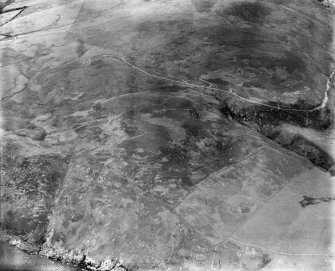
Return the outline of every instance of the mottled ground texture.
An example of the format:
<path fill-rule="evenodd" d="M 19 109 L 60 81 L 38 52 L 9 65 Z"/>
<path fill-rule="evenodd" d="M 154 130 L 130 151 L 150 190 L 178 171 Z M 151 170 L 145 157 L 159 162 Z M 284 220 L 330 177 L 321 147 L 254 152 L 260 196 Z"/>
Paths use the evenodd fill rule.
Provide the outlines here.
<path fill-rule="evenodd" d="M 331 1 L 297 0 L 242 1 L 221 0 L 16 0 L 0 2 L 1 96 L 1 238 L 24 250 L 79 265 L 90 270 L 187 271 L 283 270 L 330 271 L 335 269 L 334 213 L 335 195 L 335 143 L 334 114 L 335 103 L 334 80 L 334 12 Z"/>

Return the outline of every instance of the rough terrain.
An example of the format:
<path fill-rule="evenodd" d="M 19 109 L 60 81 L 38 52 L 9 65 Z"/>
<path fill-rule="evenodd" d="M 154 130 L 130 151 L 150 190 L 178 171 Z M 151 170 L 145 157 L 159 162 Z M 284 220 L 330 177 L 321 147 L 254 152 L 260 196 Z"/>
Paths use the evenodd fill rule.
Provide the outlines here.
<path fill-rule="evenodd" d="M 0 4 L 1 92 L 1 238 L 26 251 L 69 262 L 91 270 L 312 270 L 329 271 L 335 268 L 334 222 L 335 140 L 334 117 L 335 100 L 334 83 L 334 12 L 331 1 L 295 0 L 266 1 L 198 0 L 39 0 L 21 1 L 6 1 Z"/>

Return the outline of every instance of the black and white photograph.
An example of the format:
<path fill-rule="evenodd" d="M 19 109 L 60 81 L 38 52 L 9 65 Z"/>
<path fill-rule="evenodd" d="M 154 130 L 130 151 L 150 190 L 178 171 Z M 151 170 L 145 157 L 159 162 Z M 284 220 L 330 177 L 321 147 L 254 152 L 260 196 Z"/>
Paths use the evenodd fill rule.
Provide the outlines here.
<path fill-rule="evenodd" d="M 0 271 L 335 271 L 335 0 L 0 0 Z"/>

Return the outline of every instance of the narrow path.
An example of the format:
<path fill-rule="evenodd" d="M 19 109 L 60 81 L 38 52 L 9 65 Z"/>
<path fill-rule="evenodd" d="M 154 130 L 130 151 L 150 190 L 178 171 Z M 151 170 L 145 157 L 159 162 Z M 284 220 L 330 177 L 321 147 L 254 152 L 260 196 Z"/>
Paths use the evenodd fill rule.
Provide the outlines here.
<path fill-rule="evenodd" d="M 224 92 L 228 94 L 236 97 L 244 101 L 255 104 L 267 107 L 285 111 L 302 112 L 311 112 L 319 110 L 325 107 L 328 100 L 328 93 L 330 89 L 331 85 L 331 81 L 334 76 L 335 72 L 335 68 L 333 71 L 329 77 L 328 77 L 326 85 L 326 88 L 324 92 L 324 98 L 322 103 L 314 108 L 310 109 L 297 109 L 283 108 L 278 106 L 274 106 L 264 103 L 251 100 L 241 96 L 234 92 L 212 87 L 213 86 L 206 86 L 189 83 L 186 82 L 159 76 L 149 73 L 142 69 L 128 62 L 125 58 L 121 57 L 120 58 L 121 60 L 130 66 L 140 71 L 148 76 L 159 79 L 176 83 L 190 86 L 191 87 L 203 88 L 212 90 L 217 91 Z"/>
<path fill-rule="evenodd" d="M 311 254 L 305 253 L 307 254 L 301 253 L 290 253 L 282 251 L 275 250 L 267 248 L 253 244 L 247 243 L 236 239 L 231 237 L 228 237 L 226 238 L 234 242 L 244 245 L 260 249 L 266 251 L 278 254 L 286 255 L 291 256 L 312 256 L 329 257 L 335 257 L 335 255 L 333 254 Z"/>
<path fill-rule="evenodd" d="M 131 67 L 141 72 L 150 77 L 179 84 L 186 85 L 192 87 L 211 90 L 216 91 L 223 92 L 236 97 L 246 102 L 278 110 L 294 112 L 310 112 L 317 111 L 323 109 L 326 105 L 328 101 L 328 93 L 332 85 L 331 81 L 335 75 L 335 68 L 332 72 L 328 78 L 326 83 L 326 87 L 324 91 L 324 97 L 323 102 L 319 105 L 311 109 L 303 109 L 283 108 L 279 106 L 275 106 L 264 103 L 251 100 L 241 96 L 234 92 L 230 89 L 229 91 L 217 88 L 211 86 L 207 86 L 190 83 L 183 81 L 169 78 L 152 74 L 127 61 L 123 56 L 119 56 L 114 54 L 104 54 L 91 57 L 92 58 L 102 57 L 101 58 L 109 57 L 113 57 L 118 60 L 122 61 Z M 58 66 L 51 66 L 48 62 L 47 65 L 52 68 L 46 71 L 45 70 L 35 75 L 31 82 L 27 84 L 25 88 L 9 96 L 3 98 L 1 102 L 5 101 L 20 93 L 25 90 L 39 74 L 43 72 L 48 72 L 52 69 L 58 69 L 64 66 L 68 65 L 73 62 L 82 60 L 87 59 L 91 59 L 89 58 L 77 58 L 62 64 Z"/>
<path fill-rule="evenodd" d="M 232 241 L 239 244 L 262 250 L 266 252 L 289 256 L 299 256 L 320 257 L 335 258 L 335 254 L 310 253 L 291 253 L 283 251 L 277 250 L 272 249 L 254 244 L 242 241 L 232 237 L 231 236 L 236 232 L 253 216 L 262 208 L 264 208 L 269 202 L 270 201 L 275 198 L 277 194 L 285 188 L 287 188 L 298 193 L 302 196 L 305 196 L 302 192 L 297 190 L 290 187 L 290 182 L 291 184 L 292 180 L 291 178 L 288 183 L 287 183 L 279 190 L 268 199 L 264 204 L 260 206 L 256 212 L 250 217 L 245 220 L 230 236 L 227 236 L 225 240 L 219 243 L 214 245 L 214 247 L 213 252 L 217 250 L 217 246 L 218 247 L 223 244 L 228 240 Z M 295 178 L 306 173 L 306 171 L 302 172 L 293 178 Z M 211 262 L 211 266 L 213 266 L 213 257 L 212 255 Z"/>
<path fill-rule="evenodd" d="M 208 86 L 211 87 L 212 87 L 212 83 L 209 82 L 200 78 L 198 79 L 200 80 L 210 85 Z M 187 82 L 186 81 L 186 83 L 187 83 Z"/>

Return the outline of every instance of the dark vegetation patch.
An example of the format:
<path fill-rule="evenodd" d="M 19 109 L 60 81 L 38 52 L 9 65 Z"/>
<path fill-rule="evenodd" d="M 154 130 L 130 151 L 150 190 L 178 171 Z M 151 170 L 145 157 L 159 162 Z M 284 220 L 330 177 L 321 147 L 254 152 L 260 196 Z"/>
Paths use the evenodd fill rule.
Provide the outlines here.
<path fill-rule="evenodd" d="M 300 206 L 304 208 L 310 205 L 315 205 L 325 202 L 323 203 L 327 203 L 335 200 L 335 197 L 325 197 L 315 198 L 307 196 L 303 196 L 304 199 L 299 202 Z"/>
<path fill-rule="evenodd" d="M 8 0 L 4 2 L 1 2 L 0 5 L 0 14 L 5 13 L 4 8 L 9 5 L 15 2 L 13 1 L 15 0 Z"/>
<path fill-rule="evenodd" d="M 173 96 L 170 97 L 164 100 L 162 104 L 161 104 L 163 108 L 167 108 L 180 109 L 186 109 L 191 108 L 193 103 L 190 100 L 179 97 Z"/>
<path fill-rule="evenodd" d="M 213 79 L 207 79 L 206 81 L 210 82 L 210 83 L 214 84 L 219 88 L 224 88 L 228 86 L 229 86 L 229 82 L 226 81 L 219 78 L 215 78 Z"/>
<path fill-rule="evenodd" d="M 272 260 L 269 254 L 265 254 L 263 255 L 262 256 L 262 261 L 260 265 L 259 264 L 259 268 L 263 268 L 268 265 L 271 261 Z"/>
<path fill-rule="evenodd" d="M 331 1 L 332 0 L 316 0 L 318 3 L 327 8 L 331 8 L 335 6 L 334 5 Z"/>
<path fill-rule="evenodd" d="M 80 57 L 84 55 L 86 53 L 87 49 L 85 46 L 85 42 L 81 39 L 79 39 L 77 40 L 78 44 L 78 45 L 76 49 L 77 56 Z"/>
<path fill-rule="evenodd" d="M 291 138 L 283 139 L 283 138 L 278 127 L 283 123 L 288 123 L 302 127 L 306 127 L 321 131 L 330 127 L 333 122 L 333 116 L 329 108 L 324 108 L 320 110 L 302 112 L 296 111 L 285 110 L 263 106 L 254 106 L 250 108 L 239 108 L 236 106 L 228 106 L 224 102 L 221 111 L 224 116 L 235 119 L 242 124 L 255 129 L 262 134 L 275 141 L 287 149 L 293 151 L 299 155 L 308 159 L 314 164 L 327 170 L 331 171 L 335 161 L 334 161 L 330 155 L 312 142 L 299 135 L 296 135 Z M 312 108 L 312 106 L 304 103 L 296 104 L 288 104 L 268 103 L 274 106 L 279 106 L 282 108 L 304 110 Z"/>
<path fill-rule="evenodd" d="M 323 168 L 327 170 L 330 170 L 334 164 L 334 162 L 331 156 L 314 144 L 303 137 L 299 135 L 295 135 L 289 144 L 282 145 L 286 148 L 295 152 L 299 155 L 305 157 L 309 160 L 314 164 Z"/>
<path fill-rule="evenodd" d="M 306 71 L 306 65 L 304 61 L 297 55 L 291 52 L 287 51 L 283 51 L 283 56 L 280 58 L 276 57 L 264 56 L 260 56 L 254 57 L 249 55 L 245 55 L 241 54 L 238 58 L 245 59 L 249 59 L 248 65 L 252 67 L 259 68 L 264 67 L 268 69 L 273 69 L 273 70 L 277 67 L 281 67 L 285 69 L 287 72 L 292 73 L 296 71 L 302 71 L 302 72 Z M 242 64 L 243 67 L 243 61 L 241 64 Z"/>
<path fill-rule="evenodd" d="M 187 134 L 196 138 L 205 138 L 208 134 L 203 128 L 203 124 L 195 119 L 189 119 L 189 120 L 184 122 L 183 127 L 186 131 Z M 195 113 L 194 111 L 193 113 Z M 198 115 L 197 113 L 196 115 Z M 195 115 L 194 117 L 196 117 Z M 200 118 L 200 115 L 199 116 Z"/>
<path fill-rule="evenodd" d="M 154 63 L 162 63 L 171 62 L 179 60 L 179 56 L 181 53 L 183 61 L 178 61 L 179 78 L 181 75 L 185 78 L 193 78 L 210 71 L 215 71 L 222 69 L 226 72 L 231 72 L 235 74 L 240 70 L 245 71 L 239 76 L 249 79 L 251 74 L 254 73 L 253 86 L 259 86 L 263 88 L 271 87 L 272 89 L 280 91 L 287 91 L 289 82 L 291 88 L 301 84 L 311 85 L 313 82 L 313 77 L 307 75 L 312 72 L 308 68 L 304 55 L 298 51 L 292 52 L 280 44 L 285 35 L 281 37 L 274 35 L 256 27 L 242 27 L 238 25 L 233 26 L 216 23 L 210 26 L 205 26 L 201 27 L 191 26 L 193 29 L 184 29 L 187 39 L 190 35 L 193 40 L 197 40 L 196 44 L 203 44 L 194 47 L 186 41 L 178 43 L 179 38 L 172 39 L 166 44 L 164 50 L 169 54 L 163 54 L 160 52 L 156 52 L 161 58 L 155 59 Z M 206 80 L 222 89 L 226 89 L 230 83 L 219 78 L 208 79 Z M 192 54 L 189 52 L 199 52 Z"/>
<path fill-rule="evenodd" d="M 121 121 L 121 127 L 125 132 L 127 135 L 131 137 L 140 135 L 141 133 L 140 129 L 139 129 L 135 126 L 133 126 L 123 121 L 122 123 Z"/>
<path fill-rule="evenodd" d="M 92 110 L 89 112 L 92 117 L 96 119 L 106 118 L 104 117 L 106 117 L 108 113 L 107 109 L 103 106 L 101 102 L 97 102 L 92 105 Z"/>
<path fill-rule="evenodd" d="M 163 94 L 176 92 L 185 90 L 188 88 L 186 87 L 181 85 L 173 84 L 169 84 L 165 82 L 160 81 L 156 81 L 152 84 L 150 84 L 150 89 L 152 89 L 152 91 L 157 91 L 162 93 Z"/>
<path fill-rule="evenodd" d="M 183 147 L 179 146 L 162 146 L 160 149 L 160 153 L 159 160 L 165 160 L 162 164 L 163 179 L 181 179 L 181 185 L 187 188 L 191 187 L 195 185 L 204 178 L 207 177 L 210 173 L 235 162 L 241 154 L 239 150 L 241 144 L 240 140 L 219 138 L 211 138 L 206 129 L 202 129 L 189 123 L 184 129 L 188 129 L 186 138 L 183 142 Z M 192 174 L 201 172 L 202 177 L 198 178 L 191 178 Z M 198 146 L 197 142 L 201 141 L 201 137 L 204 140 L 202 146 Z"/>
<path fill-rule="evenodd" d="M 1 169 L 2 177 L 1 181 L 2 199 L 1 197 L 2 206 L 9 206 L 2 209 L 3 215 L 1 222 L 1 227 L 8 231 L 9 233 L 22 236 L 24 241 L 28 240 L 30 242 L 40 244 L 44 243 L 44 236 L 48 222 L 48 215 L 50 214 L 53 203 L 54 196 L 62 180 L 68 159 L 50 155 L 35 156 L 26 158 L 19 155 L 18 151 L 18 147 L 12 144 L 8 144 L 3 147 L 1 161 Z"/>
<path fill-rule="evenodd" d="M 192 158 L 186 149 L 178 147 L 161 147 L 160 149 L 161 155 L 159 156 L 168 160 L 162 164 L 163 173 L 163 177 L 169 179 L 181 179 L 183 185 L 190 186 L 194 185 L 191 179 L 189 170 L 191 166 L 190 161 Z"/>
<path fill-rule="evenodd" d="M 240 108 L 237 106 L 230 106 L 225 103 L 223 103 L 221 110 L 223 115 L 231 117 L 245 124 L 252 123 L 256 124 L 260 127 L 271 124 L 273 126 L 277 126 L 284 122 L 289 123 L 303 127 L 307 127 L 319 130 L 324 130 L 329 128 L 332 124 L 334 120 L 333 116 L 329 108 L 324 108 L 320 110 L 308 111 L 293 111 L 296 110 L 309 110 L 315 107 L 314 105 L 307 104 L 300 100 L 297 104 L 285 104 L 277 102 L 270 102 L 267 104 L 278 108 L 276 108 L 259 105 L 247 108 Z M 284 110 L 286 109 L 293 109 L 291 110 Z"/>
<path fill-rule="evenodd" d="M 201 13 L 206 12 L 210 12 L 212 8 L 216 1 L 214 0 L 191 0 L 192 4 L 197 12 Z"/>
<path fill-rule="evenodd" d="M 258 30 L 235 26 L 237 27 L 233 27 L 224 25 L 216 25 L 205 29 L 205 28 L 200 31 L 207 37 L 208 41 L 215 45 L 221 46 L 225 45 L 234 46 L 238 48 L 242 48 L 246 47 L 248 48 L 252 47 L 256 47 L 262 43 L 269 41 L 269 38 L 266 39 Z"/>
<path fill-rule="evenodd" d="M 253 23 L 259 23 L 263 22 L 265 17 L 271 14 L 271 9 L 262 4 L 258 2 L 253 3 L 251 2 L 243 2 L 241 3 L 237 3 L 228 8 L 225 12 L 228 15 L 236 16 L 237 17 L 244 21 L 250 22 Z"/>
<path fill-rule="evenodd" d="M 190 113 L 191 117 L 199 120 L 200 119 L 206 114 L 206 109 L 204 108 L 198 108 L 198 109 L 194 107 L 192 107 L 189 111 L 189 115 Z"/>

